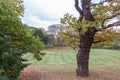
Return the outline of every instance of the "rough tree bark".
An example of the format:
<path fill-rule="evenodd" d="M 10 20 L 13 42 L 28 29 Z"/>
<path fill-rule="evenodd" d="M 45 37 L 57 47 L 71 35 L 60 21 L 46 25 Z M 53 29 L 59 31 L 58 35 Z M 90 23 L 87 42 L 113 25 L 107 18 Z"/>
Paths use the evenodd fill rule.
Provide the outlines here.
<path fill-rule="evenodd" d="M 76 72 L 78 77 L 79 76 L 88 77 L 89 75 L 89 54 L 91 46 L 93 42 L 93 38 L 97 30 L 96 30 L 94 26 L 90 26 L 85 33 L 80 35 L 80 42 L 79 49 L 76 59 L 77 57 L 77 67 Z M 93 22 L 94 20 L 94 18 L 92 14 L 91 13 L 89 5 L 90 5 L 91 1 L 92 0 L 81 0 L 82 8 L 83 9 L 80 9 L 79 4 L 78 2 L 80 1 L 76 0 L 75 1 L 75 7 L 78 12 L 79 12 L 80 16 L 78 20 L 82 22 L 82 20 L 84 17 L 86 21 L 90 21 Z"/>
<path fill-rule="evenodd" d="M 79 76 L 88 77 L 89 75 L 89 54 L 91 46 L 93 42 L 93 38 L 96 32 L 96 29 L 94 28 L 88 28 L 88 30 L 84 33 L 86 34 L 82 34 L 80 40 L 79 50 L 77 56 L 77 68 L 76 73 L 77 71 L 77 76 Z"/>

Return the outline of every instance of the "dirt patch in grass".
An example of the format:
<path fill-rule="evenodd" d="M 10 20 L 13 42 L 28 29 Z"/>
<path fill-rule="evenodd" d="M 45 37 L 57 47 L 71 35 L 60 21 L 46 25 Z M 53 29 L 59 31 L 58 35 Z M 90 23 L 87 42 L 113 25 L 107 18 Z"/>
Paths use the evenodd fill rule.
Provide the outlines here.
<path fill-rule="evenodd" d="M 21 72 L 19 79 L 20 80 L 120 80 L 120 70 L 118 71 L 110 71 L 106 69 L 102 68 L 103 69 L 99 68 L 90 68 L 90 77 L 86 78 L 81 77 L 77 77 L 75 74 L 75 72 L 73 68 L 66 68 L 63 70 L 57 71 L 53 70 L 49 70 L 41 69 L 37 67 L 30 66 L 26 68 Z"/>

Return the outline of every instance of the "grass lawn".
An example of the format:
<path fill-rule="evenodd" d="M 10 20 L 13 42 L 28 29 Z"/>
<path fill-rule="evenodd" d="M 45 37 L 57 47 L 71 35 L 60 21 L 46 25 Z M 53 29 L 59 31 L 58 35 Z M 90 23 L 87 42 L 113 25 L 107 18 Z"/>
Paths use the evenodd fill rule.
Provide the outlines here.
<path fill-rule="evenodd" d="M 32 65 L 36 66 L 40 66 L 45 68 L 45 67 L 49 68 L 47 67 L 51 68 L 55 67 L 58 68 L 60 66 L 73 66 L 75 65 L 76 67 L 76 56 L 77 50 L 74 50 L 70 48 L 65 48 L 67 49 L 59 49 L 61 50 L 57 49 L 46 50 L 43 52 L 46 52 L 46 54 L 41 61 L 34 60 L 32 57 L 32 55 L 31 55 L 27 57 L 28 61 L 28 63 L 32 63 Z M 102 67 L 109 68 L 120 68 L 120 51 L 115 50 L 99 49 L 92 49 L 90 53 L 90 66 Z"/>
<path fill-rule="evenodd" d="M 32 58 L 32 55 L 28 56 L 27 59 L 28 59 L 28 63 L 31 63 L 32 66 L 35 66 L 41 68 L 39 69 L 48 70 L 54 72 L 60 76 L 65 76 L 63 77 L 67 79 L 60 79 L 63 80 L 71 80 L 65 77 L 67 76 L 68 77 L 74 76 L 73 77 L 77 76 L 75 75 L 76 63 L 76 56 L 77 50 L 74 50 L 70 48 L 65 48 L 63 49 L 47 49 L 43 52 L 46 52 L 46 54 L 41 61 L 37 61 Z M 120 72 L 120 51 L 114 50 L 98 49 L 92 49 L 90 53 L 90 63 L 89 61 L 90 67 L 90 78 L 88 79 L 84 79 L 87 80 L 120 80 L 120 76 L 119 78 Z M 74 78 L 76 79 L 72 79 L 75 80 L 79 80 L 78 78 Z"/>

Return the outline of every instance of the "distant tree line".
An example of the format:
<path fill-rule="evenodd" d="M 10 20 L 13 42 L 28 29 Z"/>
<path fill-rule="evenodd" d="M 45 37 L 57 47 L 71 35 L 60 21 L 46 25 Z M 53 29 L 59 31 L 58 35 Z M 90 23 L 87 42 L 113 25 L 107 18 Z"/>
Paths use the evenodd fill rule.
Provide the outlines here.
<path fill-rule="evenodd" d="M 79 44 L 78 36 L 74 36 L 77 34 L 78 35 L 77 31 L 76 33 L 74 29 L 69 26 L 65 26 L 61 24 L 54 24 L 49 26 L 48 27 L 47 31 L 46 32 L 44 28 L 38 28 L 32 27 L 27 25 L 27 27 L 28 27 L 33 31 L 33 35 L 36 36 L 38 36 L 40 40 L 44 43 L 46 47 L 55 46 L 69 46 L 75 49 L 79 47 L 77 47 Z M 112 49 L 120 49 L 120 39 L 119 37 L 117 38 L 111 38 L 113 39 L 109 41 L 111 41 L 110 44 L 108 39 L 107 41 L 109 42 L 103 42 L 105 41 L 93 44 L 92 48 L 97 48 Z M 98 38 L 97 40 L 101 38 L 102 37 L 98 37 L 104 34 L 100 34 L 99 34 L 97 38 Z M 109 30 L 103 33 L 106 34 L 110 33 L 109 34 L 112 32 L 109 32 Z M 107 36 L 105 39 L 106 41 Z M 120 33 L 119 30 L 118 33 Z"/>
<path fill-rule="evenodd" d="M 33 31 L 33 35 L 39 37 L 39 40 L 43 42 L 46 47 L 55 46 L 62 46 L 67 45 L 61 37 L 59 37 L 60 33 L 61 35 L 62 33 L 63 32 L 65 27 L 63 25 L 59 24 L 55 24 L 48 26 L 48 30 L 46 32 L 44 28 L 35 28 L 34 26 L 24 25 L 27 27 L 32 31 Z"/>

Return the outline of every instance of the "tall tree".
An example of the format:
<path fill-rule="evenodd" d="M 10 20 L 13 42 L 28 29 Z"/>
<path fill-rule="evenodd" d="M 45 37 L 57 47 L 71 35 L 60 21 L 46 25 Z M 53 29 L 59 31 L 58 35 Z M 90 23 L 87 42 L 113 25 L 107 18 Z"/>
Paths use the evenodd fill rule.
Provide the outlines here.
<path fill-rule="evenodd" d="M 54 43 L 55 41 L 54 45 L 62 45 L 62 43 L 63 41 L 57 36 L 62 33 L 65 27 L 63 25 L 59 24 L 53 24 L 55 25 L 50 25 L 48 28 L 48 34 L 54 35 L 55 40 Z"/>
<path fill-rule="evenodd" d="M 101 1 L 95 4 L 90 2 L 92 1 L 90 0 L 81 0 L 81 9 L 79 6 L 79 0 L 75 0 L 75 7 L 78 12 L 79 12 L 79 16 L 78 20 L 74 17 L 70 15 L 66 14 L 62 20 L 61 18 L 61 22 L 65 25 L 69 25 L 73 28 L 78 31 L 79 37 L 79 48 L 78 53 L 76 59 L 77 57 L 77 67 L 76 72 L 78 77 L 79 76 L 88 77 L 89 75 L 89 55 L 92 44 L 94 43 L 106 41 L 105 39 L 110 40 L 111 40 L 111 34 L 115 34 L 114 35 L 114 38 L 116 34 L 117 36 L 117 32 L 114 30 L 109 28 L 116 26 L 119 26 L 120 24 L 119 18 L 117 18 L 120 14 L 120 0 L 99 0 Z M 99 35 L 100 38 L 96 40 L 96 37 Z M 108 31 L 107 35 L 105 35 L 106 30 Z M 109 35 L 109 37 L 106 36 Z M 108 34 L 109 32 L 110 34 Z M 114 33 L 111 33 L 112 32 Z"/>

